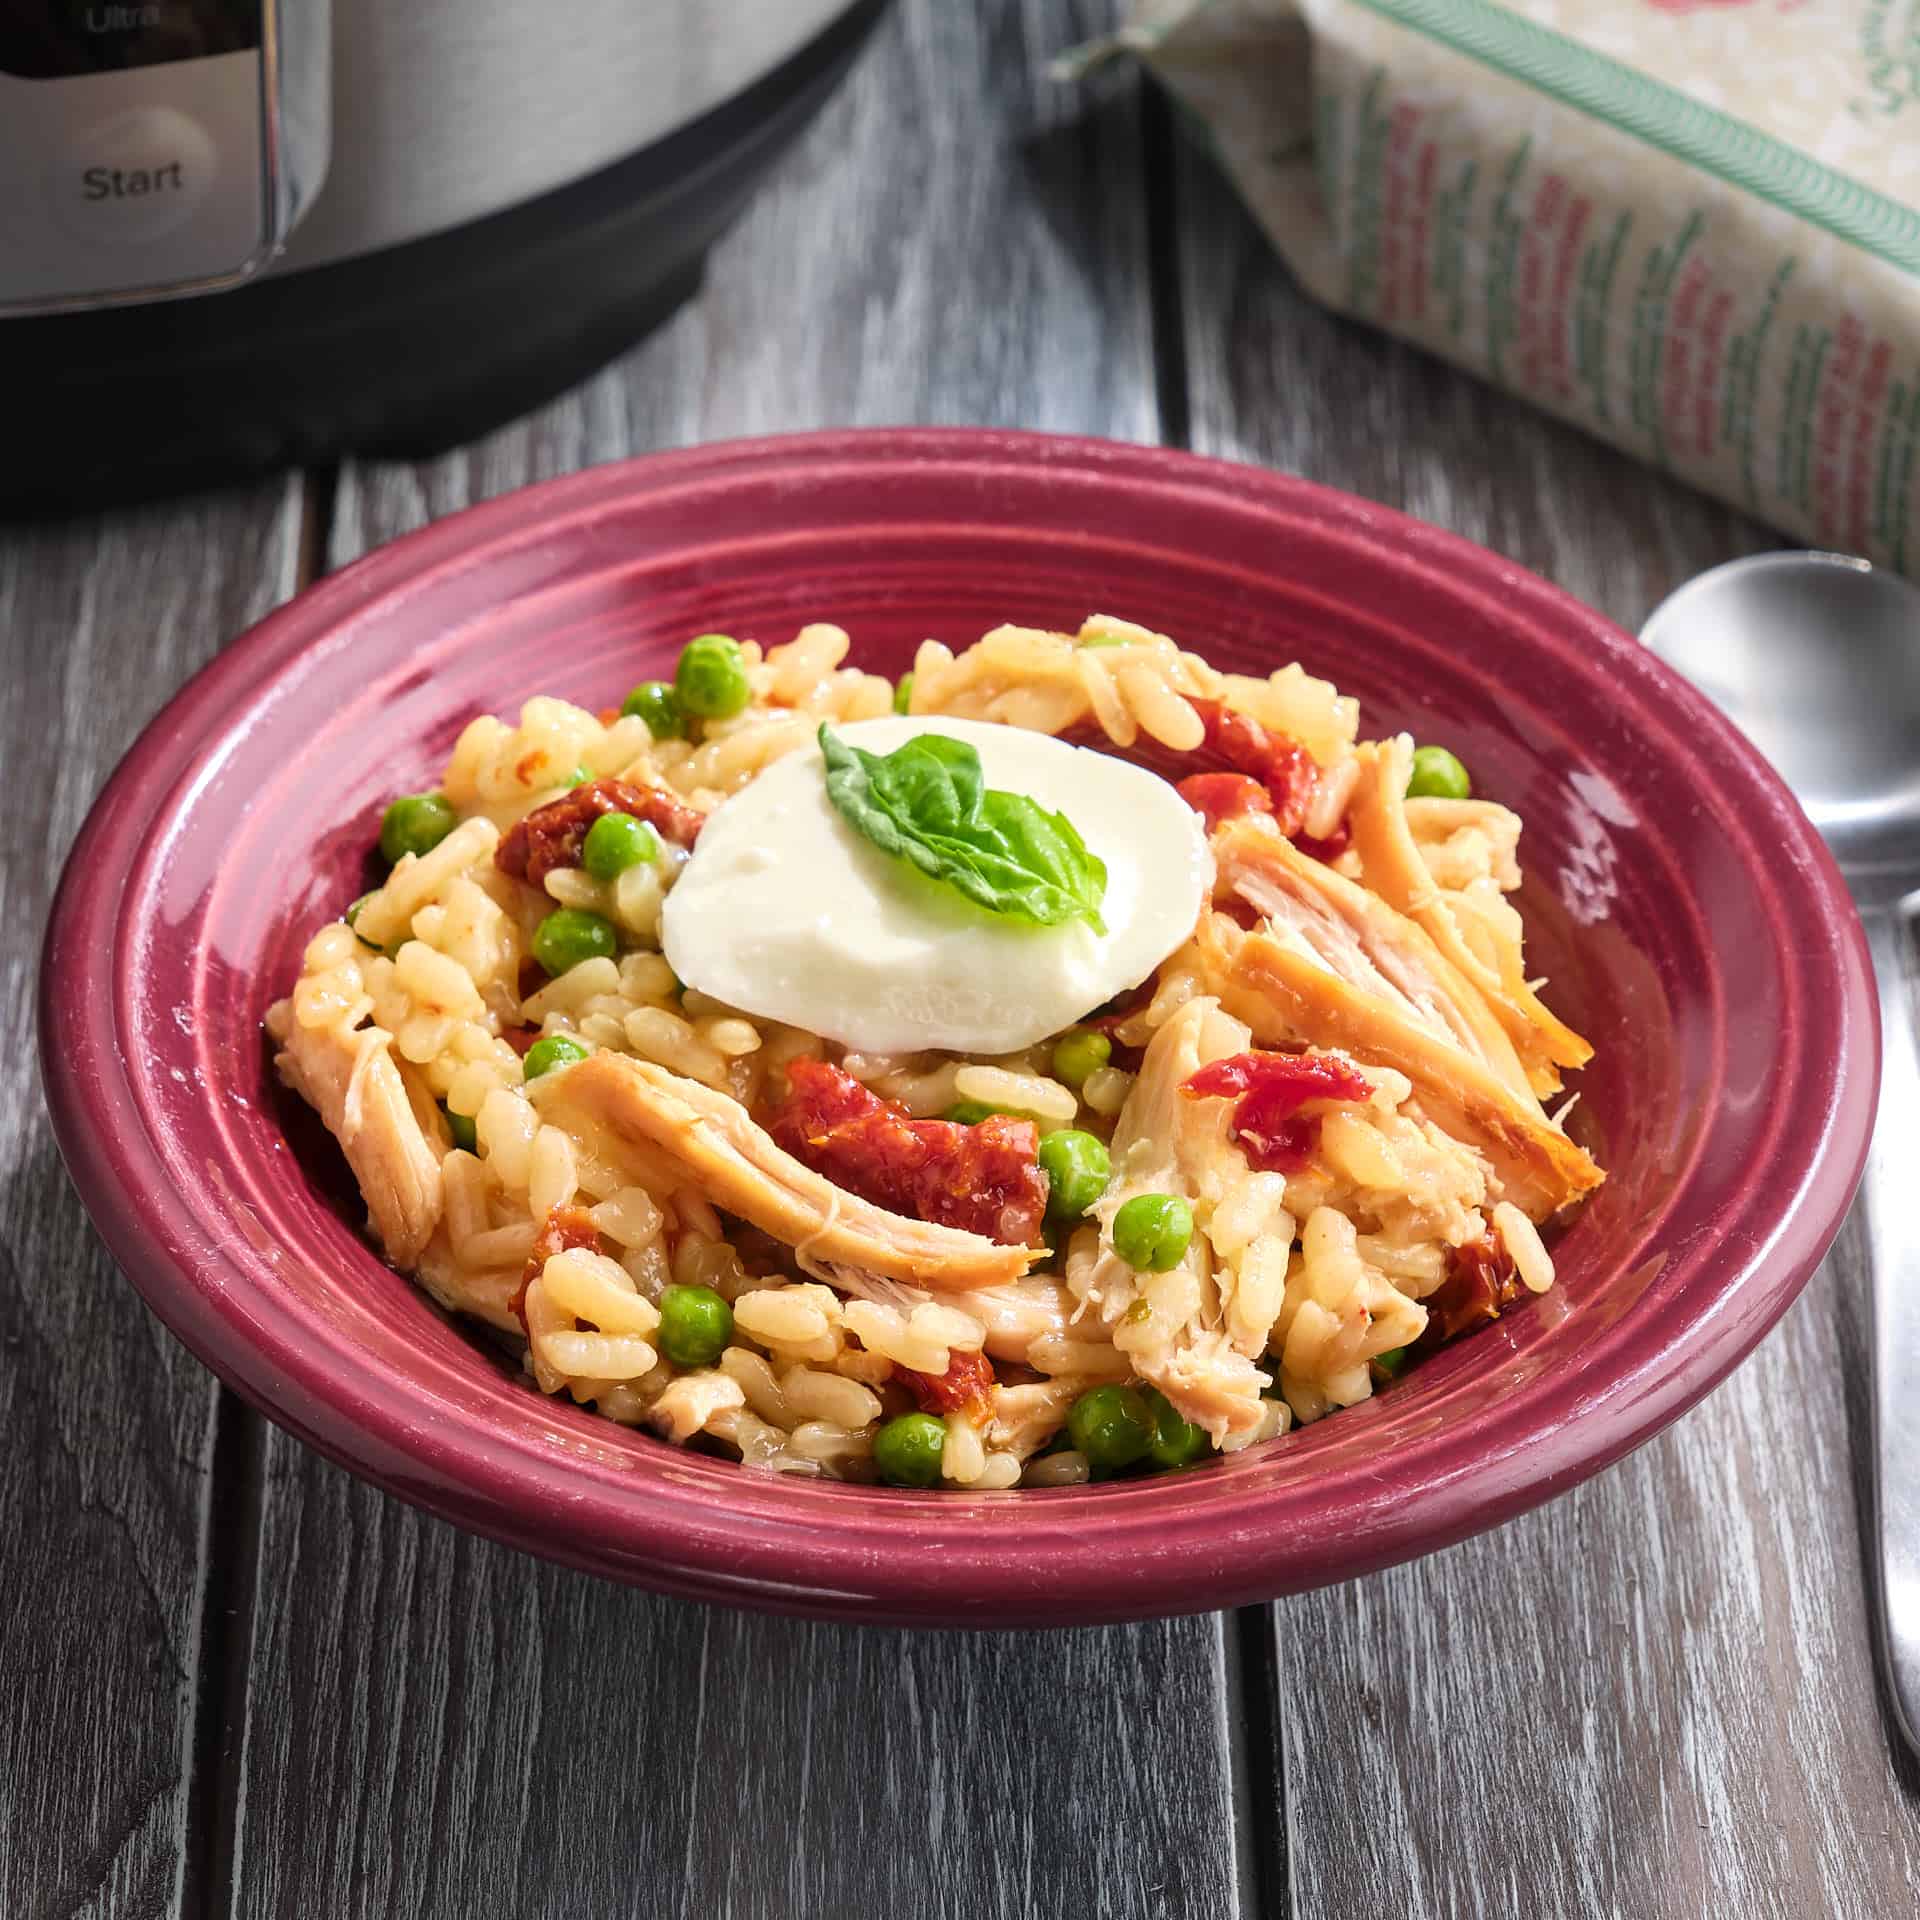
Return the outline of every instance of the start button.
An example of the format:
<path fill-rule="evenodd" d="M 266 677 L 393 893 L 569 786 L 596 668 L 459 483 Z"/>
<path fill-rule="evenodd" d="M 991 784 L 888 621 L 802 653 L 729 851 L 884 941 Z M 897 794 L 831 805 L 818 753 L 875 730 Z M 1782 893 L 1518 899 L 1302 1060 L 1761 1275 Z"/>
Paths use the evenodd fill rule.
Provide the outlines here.
<path fill-rule="evenodd" d="M 175 108 L 155 105 L 130 109 L 80 132 L 50 169 L 47 185 L 61 226 L 76 237 L 105 245 L 137 244 L 168 233 L 188 220 L 215 183 L 216 147 L 200 123 Z"/>

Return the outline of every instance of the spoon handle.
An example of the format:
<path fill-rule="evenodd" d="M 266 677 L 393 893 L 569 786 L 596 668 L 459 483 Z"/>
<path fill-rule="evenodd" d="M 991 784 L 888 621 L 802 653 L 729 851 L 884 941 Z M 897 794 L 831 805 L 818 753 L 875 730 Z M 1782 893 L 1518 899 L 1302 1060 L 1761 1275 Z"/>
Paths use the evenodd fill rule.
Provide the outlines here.
<path fill-rule="evenodd" d="M 1879 992 L 1882 1033 L 1882 1072 L 1876 1128 L 1861 1194 L 1870 1254 L 1874 1340 L 1875 1479 L 1882 1655 L 1895 1716 L 1910 1747 L 1920 1753 L 1920 1221 L 1920 1056 L 1916 1056 L 1913 1008 L 1914 970 L 1909 924 L 1901 911 L 1880 909 L 1863 914 Z"/>

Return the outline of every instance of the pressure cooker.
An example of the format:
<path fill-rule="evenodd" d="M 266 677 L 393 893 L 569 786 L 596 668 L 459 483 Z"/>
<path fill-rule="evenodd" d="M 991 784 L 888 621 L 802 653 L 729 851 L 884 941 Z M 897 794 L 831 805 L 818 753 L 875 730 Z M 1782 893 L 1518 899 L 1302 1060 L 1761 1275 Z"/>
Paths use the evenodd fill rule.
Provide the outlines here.
<path fill-rule="evenodd" d="M 351 452 L 415 457 L 470 437 L 562 390 L 638 338 L 696 285 L 706 252 L 773 160 L 820 106 L 880 14 L 881 0 L 103 0 L 0 0 L 0 512 L 117 500 Z"/>

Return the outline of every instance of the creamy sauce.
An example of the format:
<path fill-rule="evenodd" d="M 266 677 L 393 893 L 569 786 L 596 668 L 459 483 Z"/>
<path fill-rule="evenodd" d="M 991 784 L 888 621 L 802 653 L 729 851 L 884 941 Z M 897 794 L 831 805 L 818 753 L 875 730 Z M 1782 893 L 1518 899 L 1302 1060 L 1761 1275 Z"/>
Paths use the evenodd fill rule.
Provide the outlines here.
<path fill-rule="evenodd" d="M 1103 937 L 1082 922 L 1042 928 L 992 915 L 869 844 L 831 806 L 817 746 L 778 761 L 710 816 L 664 907 L 661 943 L 681 980 L 745 1012 L 810 1030 L 862 1051 L 896 1053 L 932 1049 L 989 1056 L 1016 1051 L 1059 1031 L 1147 975 L 1192 932 L 1211 874 L 1202 822 L 1166 780 L 1123 761 L 1025 729 L 965 720 L 904 717 L 855 723 L 835 730 L 850 744 L 884 755 L 918 734 L 935 732 L 966 742 L 978 751 L 987 786 L 1024 794 L 1066 815 L 1107 869 Z"/>

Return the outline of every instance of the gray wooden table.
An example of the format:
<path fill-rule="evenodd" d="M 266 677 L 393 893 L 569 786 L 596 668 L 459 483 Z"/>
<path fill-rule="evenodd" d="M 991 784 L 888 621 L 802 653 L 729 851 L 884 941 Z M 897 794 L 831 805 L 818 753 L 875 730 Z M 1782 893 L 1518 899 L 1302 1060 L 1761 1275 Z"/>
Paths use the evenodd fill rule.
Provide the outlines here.
<path fill-rule="evenodd" d="M 1766 533 L 1448 371 L 1307 305 L 1159 103 L 1121 75 L 1084 97 L 1048 85 L 1044 58 L 1108 24 L 1104 0 L 903 0 L 846 89 L 715 257 L 702 295 L 656 336 L 565 400 L 469 449 L 418 467 L 354 466 L 90 521 L 0 532 L 1 758 L 8 794 L 0 841 L 0 1257 L 0 1917 L 83 1916 L 835 1917 L 986 1916 L 1890 1916 L 1920 1911 L 1920 1774 L 1892 1750 L 1872 1671 L 1861 1550 L 1863 1298 L 1851 1235 L 1756 1357 L 1666 1437 L 1550 1508 L 1425 1562 L 1278 1606 L 1130 1628 L 960 1637 L 795 1625 L 658 1600 L 561 1571 L 461 1534 L 345 1477 L 223 1393 L 149 1317 L 96 1244 L 51 1147 L 27 1037 L 37 942 L 59 859 L 113 763 L 162 699 L 225 640 L 315 575 L 418 523 L 522 482 L 639 450 L 747 432 L 854 422 L 997 422 L 1190 445 L 1349 487 L 1494 545 L 1631 626 L 1690 571 L 1768 543 Z"/>

